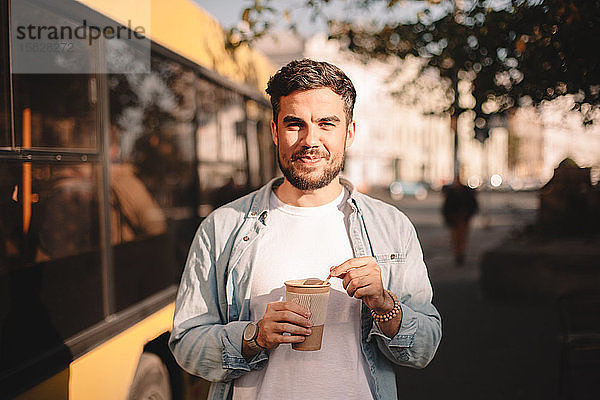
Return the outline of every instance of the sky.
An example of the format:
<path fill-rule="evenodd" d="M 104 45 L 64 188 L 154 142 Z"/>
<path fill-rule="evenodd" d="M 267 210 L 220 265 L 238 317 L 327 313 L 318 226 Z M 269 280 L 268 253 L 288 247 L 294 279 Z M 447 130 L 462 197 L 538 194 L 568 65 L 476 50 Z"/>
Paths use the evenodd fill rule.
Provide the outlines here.
<path fill-rule="evenodd" d="M 240 17 L 243 9 L 248 5 L 251 4 L 251 1 L 245 0 L 192 0 L 206 10 L 218 20 L 223 27 L 230 27 L 236 24 Z"/>
<path fill-rule="evenodd" d="M 362 11 L 356 7 L 356 1 L 350 0 L 337 0 L 331 2 L 325 9 L 326 14 L 330 16 L 343 17 L 347 15 L 352 15 L 352 21 L 368 21 L 374 18 L 380 23 L 388 21 L 408 21 L 416 18 L 418 9 L 425 7 L 424 2 L 411 2 L 401 3 L 391 10 L 385 7 L 385 1 L 370 7 L 368 11 Z M 193 0 L 217 19 L 224 28 L 233 27 L 240 19 L 243 9 L 253 4 L 253 0 Z M 305 36 L 311 36 L 315 33 L 326 31 L 326 25 L 322 20 L 312 21 L 310 13 L 306 8 L 302 7 L 304 0 L 278 0 L 270 3 L 274 6 L 290 10 L 292 19 L 297 25 L 299 33 Z"/>
<path fill-rule="evenodd" d="M 244 9 L 254 2 L 250 0 L 193 0 L 217 19 L 224 28 L 230 28 L 237 24 L 241 16 Z M 294 16 L 295 20 L 301 21 L 299 24 L 300 32 L 306 35 L 311 33 L 315 33 L 319 31 L 324 31 L 325 26 L 321 24 L 311 22 L 308 13 L 303 10 L 298 10 Z M 291 0 L 279 0 L 276 4 L 281 4 L 283 7 L 291 5 L 298 4 L 298 1 Z"/>

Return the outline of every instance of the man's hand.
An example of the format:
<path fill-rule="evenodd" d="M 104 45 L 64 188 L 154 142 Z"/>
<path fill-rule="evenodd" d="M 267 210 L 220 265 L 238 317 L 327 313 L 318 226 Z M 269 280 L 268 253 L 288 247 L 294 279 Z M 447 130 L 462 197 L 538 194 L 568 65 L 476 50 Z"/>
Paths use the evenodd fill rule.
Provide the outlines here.
<path fill-rule="evenodd" d="M 360 257 L 350 259 L 337 266 L 332 267 L 330 271 L 332 277 L 337 277 L 343 280 L 343 286 L 346 290 L 349 296 L 362 300 L 366 306 L 378 313 L 383 314 L 392 309 L 394 304 L 392 299 L 385 294 L 381 278 L 381 270 L 374 257 Z"/>
<path fill-rule="evenodd" d="M 381 315 L 385 314 L 394 308 L 394 301 L 392 297 L 385 292 L 381 277 L 381 270 L 374 257 L 360 257 L 350 259 L 341 264 L 330 269 L 331 276 L 340 278 L 349 296 L 362 300 L 367 307 L 372 310 Z M 391 338 L 397 334 L 402 320 L 402 312 L 397 317 L 385 322 L 380 322 L 379 325 L 384 334 Z"/>
<path fill-rule="evenodd" d="M 307 309 L 295 303 L 286 301 L 274 302 L 268 304 L 264 316 L 258 323 L 259 332 L 256 341 L 258 345 L 266 349 L 273 349 L 284 343 L 299 343 L 304 341 L 311 332 L 312 323 L 309 321 L 310 313 Z M 243 343 L 242 353 L 247 360 L 256 354 L 247 347 L 246 340 Z"/>

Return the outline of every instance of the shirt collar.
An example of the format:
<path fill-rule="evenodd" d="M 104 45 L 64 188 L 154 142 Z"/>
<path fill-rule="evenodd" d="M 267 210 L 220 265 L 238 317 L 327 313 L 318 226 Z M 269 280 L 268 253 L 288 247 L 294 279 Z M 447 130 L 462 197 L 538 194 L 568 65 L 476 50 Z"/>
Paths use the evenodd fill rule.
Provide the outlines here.
<path fill-rule="evenodd" d="M 254 197 L 251 205 L 246 217 L 254 219 L 255 218 L 264 224 L 269 211 L 269 207 L 270 195 L 272 191 L 283 183 L 284 179 L 283 177 L 278 177 L 273 179 L 260 189 Z M 349 194 L 348 202 L 354 211 L 358 210 L 356 198 L 358 193 L 352 183 L 343 177 L 340 177 L 340 183 L 348 190 Z"/>

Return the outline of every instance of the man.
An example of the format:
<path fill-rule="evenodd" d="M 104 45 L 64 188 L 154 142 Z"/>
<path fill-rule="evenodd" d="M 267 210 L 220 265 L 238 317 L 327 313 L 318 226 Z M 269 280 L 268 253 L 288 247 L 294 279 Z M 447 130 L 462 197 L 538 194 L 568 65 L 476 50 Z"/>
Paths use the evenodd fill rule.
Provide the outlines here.
<path fill-rule="evenodd" d="M 193 241 L 178 293 L 170 346 L 178 362 L 188 371 L 212 381 L 209 399 L 397 399 L 397 392 L 393 364 L 422 368 L 432 359 L 441 337 L 441 318 L 431 302 L 432 292 L 415 230 L 404 214 L 393 207 L 356 192 L 350 183 L 339 177 L 346 149 L 354 140 L 356 128 L 352 115 L 356 94 L 352 83 L 342 71 L 328 63 L 303 60 L 290 62 L 270 79 L 267 90 L 273 107 L 272 134 L 284 178 L 275 179 L 259 190 L 218 209 L 203 221 Z M 330 297 L 321 350 L 313 352 L 294 351 L 289 344 L 303 341 L 311 331 L 309 311 L 294 303 L 284 301 L 284 280 L 325 276 L 332 274 Z"/>

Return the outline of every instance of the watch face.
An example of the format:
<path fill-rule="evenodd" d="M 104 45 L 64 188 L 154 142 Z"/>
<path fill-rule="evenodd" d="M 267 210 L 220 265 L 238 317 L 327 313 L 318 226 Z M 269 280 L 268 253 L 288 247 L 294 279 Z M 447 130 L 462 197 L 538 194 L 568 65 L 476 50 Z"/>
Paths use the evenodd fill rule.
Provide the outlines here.
<path fill-rule="evenodd" d="M 257 332 L 257 328 L 256 324 L 252 323 L 248 324 L 244 331 L 243 338 L 247 341 L 252 340 L 255 336 L 256 330 Z"/>

